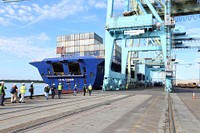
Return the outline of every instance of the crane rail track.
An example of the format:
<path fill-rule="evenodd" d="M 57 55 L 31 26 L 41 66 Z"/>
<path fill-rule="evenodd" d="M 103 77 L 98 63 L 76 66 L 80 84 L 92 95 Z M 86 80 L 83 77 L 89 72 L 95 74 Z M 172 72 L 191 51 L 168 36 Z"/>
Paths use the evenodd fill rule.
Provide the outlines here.
<path fill-rule="evenodd" d="M 15 126 L 11 127 L 1 130 L 0 131 L 1 133 L 14 132 L 14 133 L 17 132 L 23 132 L 36 127 L 39 126 L 47 124 L 58 120 L 63 119 L 67 117 L 75 114 L 80 113 L 84 111 L 90 110 L 101 106 L 108 105 L 114 102 L 122 100 L 132 96 L 134 95 L 126 95 L 128 96 L 120 97 L 106 101 L 105 101 L 91 105 L 83 107 L 80 108 L 75 110 L 71 110 L 57 114 L 52 116 L 47 116 L 49 117 L 42 118 L 27 122 L 28 123 L 19 124 Z M 102 97 L 97 97 L 99 98 L 95 98 L 97 99 L 95 100 L 102 99 Z M 71 106 L 75 104 L 74 102 Z M 85 102 L 87 101 L 83 101 L 81 102 Z M 55 109 L 58 107 L 53 108 Z M 80 101 L 80 100 L 78 101 L 79 103 Z M 82 100 L 84 99 L 80 99 Z M 65 104 L 64 106 L 66 106 Z"/>
<path fill-rule="evenodd" d="M 178 127 L 177 129 L 176 124 L 174 118 L 174 112 L 173 108 L 172 103 L 173 102 L 171 97 L 169 92 L 168 97 L 168 113 L 169 127 L 169 133 L 178 133 Z"/>

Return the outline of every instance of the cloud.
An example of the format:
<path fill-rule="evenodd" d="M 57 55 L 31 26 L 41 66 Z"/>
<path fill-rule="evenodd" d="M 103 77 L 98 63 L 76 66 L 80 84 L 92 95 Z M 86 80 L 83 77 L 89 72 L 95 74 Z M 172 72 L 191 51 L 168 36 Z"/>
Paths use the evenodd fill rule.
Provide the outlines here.
<path fill-rule="evenodd" d="M 40 5 L 35 3 L 30 5 L 26 4 L 27 5 L 23 5 L 19 4 L 19 5 L 14 4 L 10 5 L 6 5 L 0 6 L 1 10 L 0 11 L 0 16 L 2 20 L 1 19 L 0 24 L 5 25 L 5 22 L 7 22 L 7 25 L 15 21 L 18 21 L 22 23 L 35 23 L 42 20 L 49 19 L 60 19 L 65 18 L 68 16 L 78 14 L 78 13 L 87 11 L 87 8 L 85 4 L 84 5 L 84 0 L 78 0 L 74 1 L 66 0 L 61 0 L 57 2 L 59 3 L 55 3 L 51 5 L 46 4 L 44 5 Z M 10 21 L 5 21 L 8 20 Z"/>
<path fill-rule="evenodd" d="M 42 45 L 38 45 L 37 42 L 44 42 L 48 40 L 49 40 L 49 38 L 45 33 L 41 33 L 41 34 L 33 36 L 25 37 L 22 38 L 18 37 L 9 38 L 5 37 L 0 37 L 0 50 L 1 54 L 3 52 L 18 56 L 19 57 L 23 57 L 28 58 L 32 60 L 33 59 L 41 59 L 49 57 L 55 57 L 55 48 L 47 48 Z"/>
<path fill-rule="evenodd" d="M 101 1 L 97 1 L 99 2 L 95 3 L 95 7 L 98 8 L 107 8 L 107 6 L 106 2 Z"/>

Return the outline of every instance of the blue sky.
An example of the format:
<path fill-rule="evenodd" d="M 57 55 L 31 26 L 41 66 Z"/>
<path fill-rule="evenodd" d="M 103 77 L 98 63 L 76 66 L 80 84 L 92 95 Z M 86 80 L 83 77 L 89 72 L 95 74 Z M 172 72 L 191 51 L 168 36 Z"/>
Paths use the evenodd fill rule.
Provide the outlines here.
<path fill-rule="evenodd" d="M 28 64 L 33 60 L 40 60 L 47 57 L 55 57 L 56 55 L 55 46 L 56 48 L 56 37 L 59 35 L 80 33 L 89 32 L 95 32 L 104 38 L 105 29 L 106 13 L 106 8 L 107 0 L 39 0 L 30 0 L 26 2 L 10 3 L 3 4 L 5 3 L 0 2 L 0 59 L 1 63 L 0 70 L 1 70 L 0 79 L 41 79 L 41 78 L 36 68 Z M 178 60 L 181 62 L 188 61 L 187 58 L 195 63 L 199 57 L 199 53 L 192 54 L 195 52 L 189 52 L 191 56 L 184 57 L 184 52 L 176 51 Z M 200 33 L 200 28 L 195 27 L 200 21 L 199 17 L 197 20 L 193 20 L 188 23 L 183 21 L 178 23 L 185 25 L 191 25 L 187 30 L 191 34 L 195 35 L 196 33 Z M 116 7 L 120 7 L 122 3 L 118 0 L 116 3 Z M 188 77 L 181 73 L 180 74 L 179 78 Z M 195 64 L 192 69 L 198 69 L 198 65 Z M 184 71 L 185 66 L 180 66 L 180 70 Z M 196 73 L 194 77 L 199 77 Z"/>
<path fill-rule="evenodd" d="M 69 0 L 30 0 L 26 2 L 10 3 L 4 4 L 0 2 L 0 51 L 1 55 L 0 56 L 1 64 L 0 71 L 1 69 L 0 79 L 41 79 L 41 78 L 36 68 L 28 64 L 31 60 L 39 59 L 40 60 L 47 57 L 55 57 L 56 55 L 55 49 L 56 45 L 56 37 L 59 35 L 80 33 L 89 32 L 95 32 L 104 38 L 105 27 L 106 9 L 106 0 L 99 1 L 97 0 L 77 0 L 73 1 Z"/>

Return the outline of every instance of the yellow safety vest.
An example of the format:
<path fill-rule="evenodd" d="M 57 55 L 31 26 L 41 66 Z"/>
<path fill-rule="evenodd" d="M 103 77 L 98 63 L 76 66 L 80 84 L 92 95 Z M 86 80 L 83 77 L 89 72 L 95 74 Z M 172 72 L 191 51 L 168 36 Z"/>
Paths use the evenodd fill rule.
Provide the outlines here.
<path fill-rule="evenodd" d="M 26 90 L 26 87 L 25 86 L 21 86 L 20 88 L 20 92 L 21 94 L 25 94 Z"/>
<path fill-rule="evenodd" d="M 88 88 L 90 90 L 92 90 L 92 86 L 90 84 Z"/>
<path fill-rule="evenodd" d="M 62 90 L 62 85 L 58 85 L 58 90 Z"/>
<path fill-rule="evenodd" d="M 2 95 L 3 90 L 3 86 L 0 86 L 0 95 Z"/>

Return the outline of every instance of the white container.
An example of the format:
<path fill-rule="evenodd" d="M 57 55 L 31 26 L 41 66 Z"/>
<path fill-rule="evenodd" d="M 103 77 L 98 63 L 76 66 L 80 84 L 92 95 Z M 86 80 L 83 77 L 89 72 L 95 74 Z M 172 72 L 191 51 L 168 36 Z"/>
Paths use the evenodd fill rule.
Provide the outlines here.
<path fill-rule="evenodd" d="M 94 46 L 94 50 L 99 51 L 99 47 L 101 47 L 97 44 L 95 45 Z"/>
<path fill-rule="evenodd" d="M 74 52 L 79 52 L 80 50 L 79 51 L 79 46 L 75 46 L 74 48 Z"/>
<path fill-rule="evenodd" d="M 81 45 L 80 47 L 80 51 L 83 52 L 84 50 L 84 45 Z"/>
<path fill-rule="evenodd" d="M 79 40 L 75 40 L 74 43 L 75 46 L 79 46 L 80 45 L 80 41 Z"/>
<path fill-rule="evenodd" d="M 84 56 L 84 52 L 80 52 L 80 56 Z"/>
<path fill-rule="evenodd" d="M 85 38 L 85 34 L 80 34 L 80 40 L 84 40 Z"/>
<path fill-rule="evenodd" d="M 73 41 L 74 41 L 75 38 L 73 33 L 71 36 L 70 34 L 70 40 Z"/>
<path fill-rule="evenodd" d="M 75 40 L 79 40 L 80 38 L 79 39 L 79 34 L 75 34 Z"/>
<path fill-rule="evenodd" d="M 85 33 L 85 39 L 89 39 L 89 33 Z"/>
<path fill-rule="evenodd" d="M 84 45 L 85 44 L 85 40 L 80 40 L 80 45 Z"/>
<path fill-rule="evenodd" d="M 89 44 L 92 45 L 90 44 L 95 44 L 94 41 L 94 39 L 89 39 Z"/>

